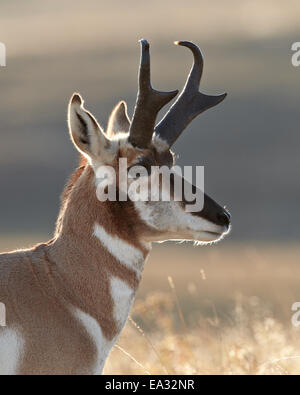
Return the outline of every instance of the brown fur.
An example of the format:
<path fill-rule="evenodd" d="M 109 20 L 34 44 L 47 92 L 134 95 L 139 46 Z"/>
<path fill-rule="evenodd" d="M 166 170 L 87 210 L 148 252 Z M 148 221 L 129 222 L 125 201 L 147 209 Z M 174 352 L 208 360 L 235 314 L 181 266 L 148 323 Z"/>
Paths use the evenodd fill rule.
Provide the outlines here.
<path fill-rule="evenodd" d="M 135 292 L 141 277 L 113 257 L 97 238 L 92 235 L 95 222 L 99 223 L 109 233 L 129 242 L 142 251 L 145 257 L 149 251 L 141 244 L 139 236 L 148 231 L 147 227 L 139 220 L 131 202 L 99 202 L 96 196 L 93 170 L 85 160 L 72 176 L 63 193 L 61 211 L 59 215 L 55 237 L 48 243 L 39 245 L 30 250 L 9 253 L 0 255 L 0 301 L 6 305 L 7 313 L 7 325 L 21 333 L 26 343 L 26 347 L 20 368 L 20 374 L 88 373 L 96 358 L 96 350 L 92 340 L 71 313 L 69 307 L 77 307 L 97 320 L 106 339 L 111 340 L 121 331 L 113 316 L 113 302 L 109 287 L 109 279 L 113 276 L 125 281 Z"/>
<path fill-rule="evenodd" d="M 100 202 L 97 198 L 94 171 L 87 160 L 83 159 L 79 167 L 70 178 L 62 196 L 62 202 L 53 239 L 47 243 L 38 245 L 29 250 L 17 251 L 0 255 L 0 302 L 5 304 L 7 328 L 0 327 L 0 340 L 12 342 L 9 352 L 23 352 L 16 359 L 18 364 L 16 373 L 27 374 L 87 374 L 93 372 L 97 361 L 102 366 L 107 356 L 104 352 L 99 356 L 96 341 L 88 334 L 89 319 L 94 319 L 101 328 L 101 334 L 110 345 L 114 343 L 124 324 L 114 316 L 114 301 L 111 292 L 111 277 L 119 279 L 126 283 L 135 293 L 140 280 L 144 262 L 140 262 L 140 267 L 126 266 L 116 259 L 94 234 L 95 224 L 99 224 L 107 233 L 128 243 L 140 251 L 145 259 L 149 251 L 145 240 L 164 240 L 156 236 L 167 236 L 166 230 L 162 225 L 160 232 L 143 222 L 131 201 Z M 102 130 L 93 115 L 84 108 L 84 102 L 80 95 L 75 93 L 69 102 L 68 121 L 71 140 L 79 151 L 88 157 L 95 168 L 102 164 L 114 164 L 116 170 L 120 156 L 127 158 L 129 167 L 134 164 L 159 165 L 171 166 L 173 162 L 173 154 L 167 149 L 161 154 L 150 144 L 157 112 L 161 106 L 174 97 L 175 92 L 162 96 L 160 101 L 149 85 L 145 92 L 150 99 L 155 95 L 155 106 L 151 109 L 151 101 L 147 100 L 147 112 L 142 107 L 143 95 L 139 97 L 128 139 L 132 144 L 149 149 L 135 149 L 123 136 L 115 140 L 115 133 L 128 131 L 130 122 L 127 113 L 125 103 L 119 103 L 110 118 L 107 136 Z M 209 212 L 213 212 L 214 220 L 224 212 L 216 205 L 211 204 Z M 81 312 L 87 321 L 87 328 L 73 312 Z M 146 67 L 141 75 L 147 83 L 147 74 L 150 69 Z M 149 50 L 149 45 L 142 40 L 143 50 Z M 131 292 L 128 292 L 128 308 L 131 301 Z M 191 48 L 194 44 L 180 43 Z M 21 339 L 21 344 L 14 344 Z M 173 232 L 177 239 L 177 231 Z"/>

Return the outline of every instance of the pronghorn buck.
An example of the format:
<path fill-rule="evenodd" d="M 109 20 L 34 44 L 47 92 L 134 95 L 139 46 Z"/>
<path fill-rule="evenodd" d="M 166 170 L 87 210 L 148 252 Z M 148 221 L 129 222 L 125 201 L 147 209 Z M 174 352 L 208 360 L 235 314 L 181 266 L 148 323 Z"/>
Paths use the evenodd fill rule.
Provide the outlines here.
<path fill-rule="evenodd" d="M 226 95 L 211 96 L 200 93 L 199 87 L 203 66 L 203 59 L 199 48 L 191 42 L 175 42 L 193 51 L 194 62 L 183 91 L 164 118 L 155 126 L 157 115 L 161 108 L 173 99 L 179 91 L 159 92 L 151 88 L 149 44 L 141 39 L 141 60 L 139 72 L 139 88 L 133 119 L 129 120 L 125 103 L 120 101 L 111 114 L 106 132 L 103 131 L 93 115 L 84 108 L 82 99 L 79 94 L 74 94 L 70 101 L 68 112 L 69 129 L 72 142 L 81 154 L 81 163 L 70 179 L 62 196 L 62 203 L 54 236 L 49 242 L 37 245 L 31 249 L 0 254 L 0 302 L 5 305 L 6 317 L 6 326 L 0 327 L 0 373 L 5 374 L 101 374 L 108 355 L 126 322 L 139 284 L 146 259 L 150 251 L 152 242 L 174 239 L 191 240 L 207 243 L 218 240 L 230 230 L 230 214 L 205 194 L 203 209 L 199 212 L 186 212 L 186 199 L 165 201 L 99 200 L 96 193 L 97 185 L 97 169 L 102 166 L 109 166 L 117 170 L 119 159 L 126 158 L 129 169 L 136 165 L 144 166 L 151 173 L 152 166 L 173 166 L 173 156 L 171 147 L 186 127 L 197 115 L 221 102 Z M 128 184 L 136 180 L 128 177 Z"/>

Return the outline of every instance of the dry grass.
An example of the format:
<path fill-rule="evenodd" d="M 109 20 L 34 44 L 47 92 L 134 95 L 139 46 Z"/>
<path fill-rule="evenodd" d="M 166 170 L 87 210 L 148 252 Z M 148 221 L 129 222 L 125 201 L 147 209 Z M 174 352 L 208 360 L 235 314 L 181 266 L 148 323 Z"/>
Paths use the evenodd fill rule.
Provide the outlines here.
<path fill-rule="evenodd" d="M 149 274 L 145 281 L 146 291 L 142 289 L 132 312 L 133 322 L 129 320 L 118 342 L 119 347 L 112 350 L 105 369 L 105 374 L 277 374 L 300 374 L 300 346 L 299 329 L 291 324 L 291 304 L 299 299 L 297 281 L 299 270 L 296 266 L 300 250 L 291 246 L 267 246 L 256 247 L 238 246 L 227 248 L 218 246 L 213 248 L 195 249 L 184 248 L 182 252 L 175 246 L 175 254 L 170 256 L 170 249 L 158 249 L 148 267 Z M 167 269 L 172 272 L 171 259 L 177 257 L 173 266 L 175 291 L 164 276 L 165 287 L 162 287 L 160 268 L 164 265 L 163 274 Z M 196 255 L 205 258 L 201 268 L 195 266 Z M 178 269 L 178 264 L 185 255 L 186 261 Z M 149 268 L 151 263 L 155 268 Z M 155 290 L 149 291 L 150 286 Z"/>
<path fill-rule="evenodd" d="M 178 325 L 178 311 L 171 295 L 160 293 L 151 293 L 145 300 L 137 302 L 134 311 L 135 320 L 143 322 L 141 327 L 152 328 L 142 332 L 130 320 L 116 346 L 111 353 L 105 369 L 105 374 L 234 374 L 300 374 L 300 342 L 297 330 L 290 325 L 286 327 L 273 316 L 263 305 L 259 299 L 253 298 L 245 299 L 240 296 L 236 301 L 236 305 L 226 324 L 220 320 L 216 313 L 213 319 L 206 317 L 199 317 L 198 323 L 192 328 L 185 329 L 186 324 Z"/>

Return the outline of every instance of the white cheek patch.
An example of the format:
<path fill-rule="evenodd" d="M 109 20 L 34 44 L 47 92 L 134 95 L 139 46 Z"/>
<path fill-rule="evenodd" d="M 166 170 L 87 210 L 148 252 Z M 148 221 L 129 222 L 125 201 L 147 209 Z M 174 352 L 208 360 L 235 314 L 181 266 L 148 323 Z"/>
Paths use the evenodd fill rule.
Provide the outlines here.
<path fill-rule="evenodd" d="M 97 321 L 90 315 L 77 308 L 72 307 L 71 311 L 76 318 L 82 325 L 84 327 L 90 338 L 93 342 L 95 346 L 97 351 L 97 355 L 94 367 L 92 373 L 94 375 L 98 375 L 102 374 L 103 369 L 105 361 L 113 345 L 113 341 L 108 341 L 103 335 L 101 328 Z"/>
<path fill-rule="evenodd" d="M 178 203 L 174 202 L 173 205 L 173 211 L 176 221 L 179 225 L 179 229 L 180 228 L 188 227 L 188 230 L 199 232 L 200 231 L 218 231 L 220 227 L 209 221 L 205 219 L 200 217 L 184 211 L 184 210 Z"/>
<path fill-rule="evenodd" d="M 22 357 L 24 349 L 24 340 L 20 334 L 16 330 L 12 329 L 4 328 L 5 329 L 0 328 L 0 375 L 14 375 L 18 374 L 18 368 L 20 364 Z"/>
<path fill-rule="evenodd" d="M 114 303 L 114 317 L 119 327 L 120 331 L 127 321 L 127 319 L 134 299 L 135 293 L 132 288 L 128 286 L 126 282 L 123 281 L 116 277 L 112 277 L 110 281 L 110 285 L 111 293 Z"/>
<path fill-rule="evenodd" d="M 178 236 L 181 234 L 183 240 L 188 235 L 193 236 L 193 232 L 204 232 L 208 231 L 213 232 L 220 232 L 220 227 L 205 219 L 187 212 L 181 207 L 179 203 L 174 201 L 166 202 L 151 202 L 147 204 L 144 202 L 140 201 L 135 203 L 135 206 L 142 220 L 157 230 L 168 233 L 168 235 L 173 232 Z"/>
<path fill-rule="evenodd" d="M 144 264 L 144 256 L 142 252 L 128 243 L 115 236 L 108 234 L 103 227 L 96 223 L 94 227 L 94 235 L 100 240 L 103 245 L 111 254 L 114 257 L 118 260 L 124 265 L 133 270 L 138 274 L 142 271 Z"/>

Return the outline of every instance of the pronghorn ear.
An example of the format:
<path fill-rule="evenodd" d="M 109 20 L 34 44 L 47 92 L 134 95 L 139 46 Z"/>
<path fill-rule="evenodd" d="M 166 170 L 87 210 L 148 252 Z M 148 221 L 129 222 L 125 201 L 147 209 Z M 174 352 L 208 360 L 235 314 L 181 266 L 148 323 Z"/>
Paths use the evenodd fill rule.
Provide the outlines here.
<path fill-rule="evenodd" d="M 86 156 L 94 159 L 100 156 L 110 147 L 110 140 L 106 137 L 97 121 L 92 114 L 83 107 L 84 101 L 78 93 L 74 93 L 70 101 L 68 111 L 68 121 L 70 136 L 76 148 Z"/>
<path fill-rule="evenodd" d="M 130 124 L 130 120 L 127 113 L 127 106 L 125 102 L 121 100 L 115 107 L 110 116 L 109 120 L 106 134 L 111 138 L 112 137 L 119 132 L 127 133 L 129 130 Z"/>

